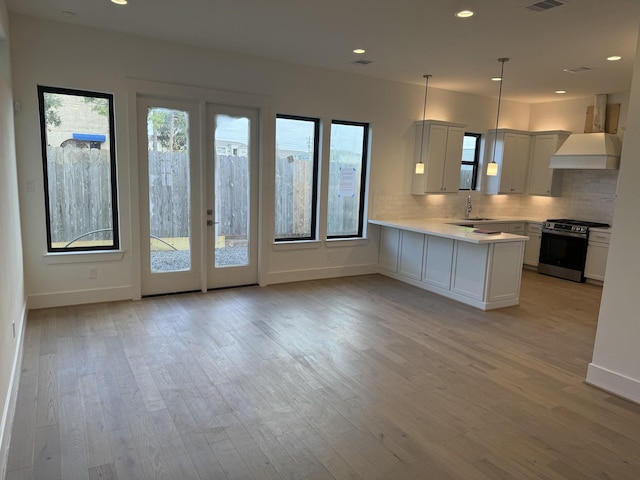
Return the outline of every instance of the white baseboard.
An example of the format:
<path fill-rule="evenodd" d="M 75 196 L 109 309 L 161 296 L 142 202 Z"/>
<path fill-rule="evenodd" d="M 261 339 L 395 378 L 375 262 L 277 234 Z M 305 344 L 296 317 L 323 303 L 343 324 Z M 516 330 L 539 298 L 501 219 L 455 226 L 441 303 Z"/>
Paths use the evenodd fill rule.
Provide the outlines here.
<path fill-rule="evenodd" d="M 29 295 L 28 301 L 29 309 L 38 309 L 65 306 L 85 304 L 127 300 L 133 299 L 135 294 L 132 286 L 124 286 L 122 287 L 100 288 L 96 289 L 49 293 L 45 294 L 35 294 Z"/>
<path fill-rule="evenodd" d="M 16 333 L 16 349 L 12 364 L 11 373 L 8 386 L 6 402 L 0 420 L 0 479 L 5 479 L 6 473 L 10 441 L 19 385 L 21 367 L 22 363 L 22 353 L 24 341 L 24 335 L 26 327 L 27 313 L 27 303 L 24 302 L 21 315 L 20 328 Z"/>
<path fill-rule="evenodd" d="M 334 267 L 327 267 L 311 269 L 292 270 L 276 272 L 271 272 L 266 275 L 266 281 L 263 285 L 303 281 L 324 279 L 351 276 L 373 274 L 378 273 L 378 265 L 377 264 L 370 264 Z"/>
<path fill-rule="evenodd" d="M 618 396 L 622 397 L 636 403 L 640 403 L 640 380 L 626 376 L 622 374 L 612 371 L 600 366 L 590 363 L 587 370 L 586 383 Z"/>

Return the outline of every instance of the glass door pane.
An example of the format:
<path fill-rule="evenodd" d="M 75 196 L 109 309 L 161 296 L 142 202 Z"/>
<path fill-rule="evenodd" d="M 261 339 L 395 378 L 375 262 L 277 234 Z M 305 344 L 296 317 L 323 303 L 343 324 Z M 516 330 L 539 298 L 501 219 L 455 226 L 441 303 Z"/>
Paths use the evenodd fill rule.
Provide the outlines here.
<path fill-rule="evenodd" d="M 191 202 L 190 182 L 189 119 L 187 111 L 166 108 L 150 107 L 147 112 L 149 210 L 150 264 L 152 273 L 161 273 L 185 271 L 191 270 L 191 220 L 190 216 Z"/>
<path fill-rule="evenodd" d="M 208 108 L 208 152 L 206 192 L 207 246 L 207 289 L 256 284 L 258 280 L 258 176 L 259 112 L 255 109 L 233 106 L 210 104 Z"/>
<path fill-rule="evenodd" d="M 215 188 L 215 268 L 249 265 L 249 228 L 250 170 L 249 166 L 250 138 L 250 120 L 246 117 L 238 117 L 222 114 L 215 114 L 214 170 Z"/>

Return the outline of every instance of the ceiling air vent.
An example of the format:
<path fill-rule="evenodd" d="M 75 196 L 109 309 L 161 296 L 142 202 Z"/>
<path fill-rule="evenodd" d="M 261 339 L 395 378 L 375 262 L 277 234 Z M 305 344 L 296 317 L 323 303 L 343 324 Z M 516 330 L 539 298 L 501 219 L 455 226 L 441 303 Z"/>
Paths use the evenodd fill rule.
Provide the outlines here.
<path fill-rule="evenodd" d="M 569 68 L 563 69 L 564 72 L 571 73 L 579 73 L 588 71 L 592 70 L 592 68 L 584 66 L 580 66 L 582 67 Z"/>
<path fill-rule="evenodd" d="M 529 10 L 536 12 L 541 12 L 546 11 L 552 8 L 564 5 L 566 3 L 556 0 L 543 0 L 538 2 L 531 4 L 526 7 Z"/>
<path fill-rule="evenodd" d="M 351 62 L 352 64 L 361 66 L 365 66 L 370 64 L 374 62 L 370 60 L 360 59 L 362 60 L 358 60 Z"/>

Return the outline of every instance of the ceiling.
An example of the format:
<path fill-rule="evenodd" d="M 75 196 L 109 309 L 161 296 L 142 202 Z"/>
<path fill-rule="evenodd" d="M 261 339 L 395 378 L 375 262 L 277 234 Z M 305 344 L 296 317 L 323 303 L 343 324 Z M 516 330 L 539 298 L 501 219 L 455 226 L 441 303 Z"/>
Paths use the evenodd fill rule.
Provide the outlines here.
<path fill-rule="evenodd" d="M 106 0 L 6 0 L 10 12 L 79 25 L 264 57 L 299 64 L 402 82 L 424 85 L 423 74 L 431 74 L 430 87 L 496 97 L 499 85 L 489 79 L 500 74 L 499 57 L 511 58 L 505 65 L 503 98 L 530 103 L 553 101 L 604 93 L 628 92 L 630 88 L 640 14 L 640 0 L 542 0 L 563 5 L 538 12 L 526 8 L 539 0 L 148 0 L 130 0 L 127 6 L 118 6 Z M 453 12 L 468 4 L 477 14 L 469 19 L 457 19 Z M 566 73 L 563 69 L 590 68 L 580 73 Z M 605 59 L 612 55 L 620 55 L 623 59 L 614 63 Z M 367 53 L 358 56 L 351 51 L 363 47 Z M 357 60 L 372 61 L 367 65 L 353 64 Z M 568 91 L 565 95 L 554 94 L 559 89 Z"/>

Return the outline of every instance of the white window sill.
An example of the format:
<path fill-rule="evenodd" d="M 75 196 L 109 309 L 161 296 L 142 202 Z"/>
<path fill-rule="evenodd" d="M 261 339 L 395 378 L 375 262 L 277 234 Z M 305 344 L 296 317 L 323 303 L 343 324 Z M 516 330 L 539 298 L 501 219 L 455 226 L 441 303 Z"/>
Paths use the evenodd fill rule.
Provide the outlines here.
<path fill-rule="evenodd" d="M 321 242 L 317 240 L 304 240 L 300 241 L 290 241 L 274 242 L 272 245 L 272 249 L 275 251 L 298 250 L 301 249 L 316 249 L 321 246 Z"/>
<path fill-rule="evenodd" d="M 362 237 L 355 237 L 351 238 L 343 238 L 329 239 L 325 240 L 325 246 L 330 248 L 335 247 L 346 247 L 361 246 L 368 245 L 370 239 Z"/>
<path fill-rule="evenodd" d="M 115 261 L 121 261 L 125 252 L 122 250 L 115 250 L 113 251 L 93 251 L 71 252 L 50 252 L 43 255 L 44 262 L 49 265 L 61 264 L 84 263 Z"/>

